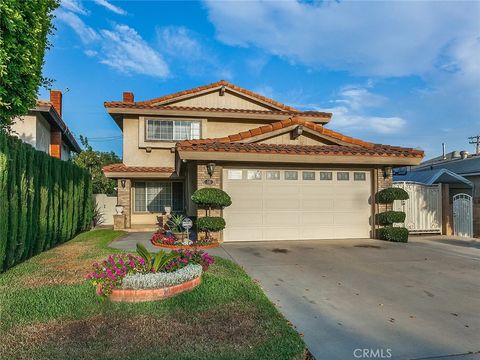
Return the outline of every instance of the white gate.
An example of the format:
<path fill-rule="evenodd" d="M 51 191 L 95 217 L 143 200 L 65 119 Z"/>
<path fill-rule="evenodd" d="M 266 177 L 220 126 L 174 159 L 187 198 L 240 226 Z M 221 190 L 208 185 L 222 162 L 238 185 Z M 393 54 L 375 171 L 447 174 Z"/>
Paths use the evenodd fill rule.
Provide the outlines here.
<path fill-rule="evenodd" d="M 473 236 L 473 209 L 472 196 L 464 193 L 460 193 L 453 197 L 453 215 L 454 235 L 458 236 L 471 237 Z"/>
<path fill-rule="evenodd" d="M 395 201 L 392 208 L 396 211 L 404 211 L 406 214 L 405 227 L 412 233 L 442 233 L 442 206 L 441 185 L 427 185 L 411 182 L 395 182 L 392 186 L 404 189 L 409 195 L 409 199 L 404 201 Z"/>

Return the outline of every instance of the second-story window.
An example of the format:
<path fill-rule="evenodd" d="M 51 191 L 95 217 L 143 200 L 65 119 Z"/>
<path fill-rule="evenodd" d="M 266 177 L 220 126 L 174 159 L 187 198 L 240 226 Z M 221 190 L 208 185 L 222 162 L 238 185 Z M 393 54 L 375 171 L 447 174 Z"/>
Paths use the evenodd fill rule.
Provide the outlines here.
<path fill-rule="evenodd" d="M 147 119 L 146 140 L 167 140 L 174 141 L 181 140 L 200 139 L 200 121 L 171 120 Z"/>

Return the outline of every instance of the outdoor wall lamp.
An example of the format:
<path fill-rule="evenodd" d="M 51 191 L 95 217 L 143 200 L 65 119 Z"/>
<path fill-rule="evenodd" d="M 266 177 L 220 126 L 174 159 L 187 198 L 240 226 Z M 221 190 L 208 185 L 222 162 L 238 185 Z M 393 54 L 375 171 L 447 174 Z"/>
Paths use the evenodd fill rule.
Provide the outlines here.
<path fill-rule="evenodd" d="M 210 179 L 213 175 L 216 164 L 214 163 L 209 163 L 205 166 L 207 167 L 207 172 L 210 177 Z"/>
<path fill-rule="evenodd" d="M 126 179 L 121 179 L 121 185 L 123 189 L 125 188 L 126 184 Z"/>
<path fill-rule="evenodd" d="M 383 177 L 384 179 L 388 179 L 391 175 L 390 168 L 388 167 L 384 167 L 383 170 Z"/>

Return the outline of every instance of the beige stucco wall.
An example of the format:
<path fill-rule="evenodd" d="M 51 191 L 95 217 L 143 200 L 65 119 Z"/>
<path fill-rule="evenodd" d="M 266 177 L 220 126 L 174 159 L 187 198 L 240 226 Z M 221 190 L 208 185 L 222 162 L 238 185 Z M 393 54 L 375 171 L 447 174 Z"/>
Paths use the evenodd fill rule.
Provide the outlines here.
<path fill-rule="evenodd" d="M 220 96 L 220 91 L 216 90 L 215 91 L 191 98 L 169 103 L 169 105 L 182 106 L 187 106 L 209 108 L 219 108 L 238 109 L 261 110 L 268 110 L 272 108 L 242 97 L 235 93 L 235 95 L 228 90 L 226 90 L 223 96 Z"/>
<path fill-rule="evenodd" d="M 13 132 L 23 141 L 33 146 L 38 150 L 43 151 L 49 154 L 50 148 L 50 126 L 46 120 L 40 115 L 25 115 L 15 119 L 14 123 L 12 127 Z"/>

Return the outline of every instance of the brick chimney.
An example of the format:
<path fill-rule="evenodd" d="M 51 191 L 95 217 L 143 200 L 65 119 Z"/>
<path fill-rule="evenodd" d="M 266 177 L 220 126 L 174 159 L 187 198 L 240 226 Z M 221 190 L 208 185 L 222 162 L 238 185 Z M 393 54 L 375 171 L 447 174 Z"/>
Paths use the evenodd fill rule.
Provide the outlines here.
<path fill-rule="evenodd" d="M 134 96 L 133 92 L 123 92 L 123 102 L 130 103 L 134 103 Z"/>
<path fill-rule="evenodd" d="M 62 92 L 58 90 L 51 90 L 50 93 L 50 101 L 57 112 L 60 116 L 61 118 L 62 116 Z"/>

